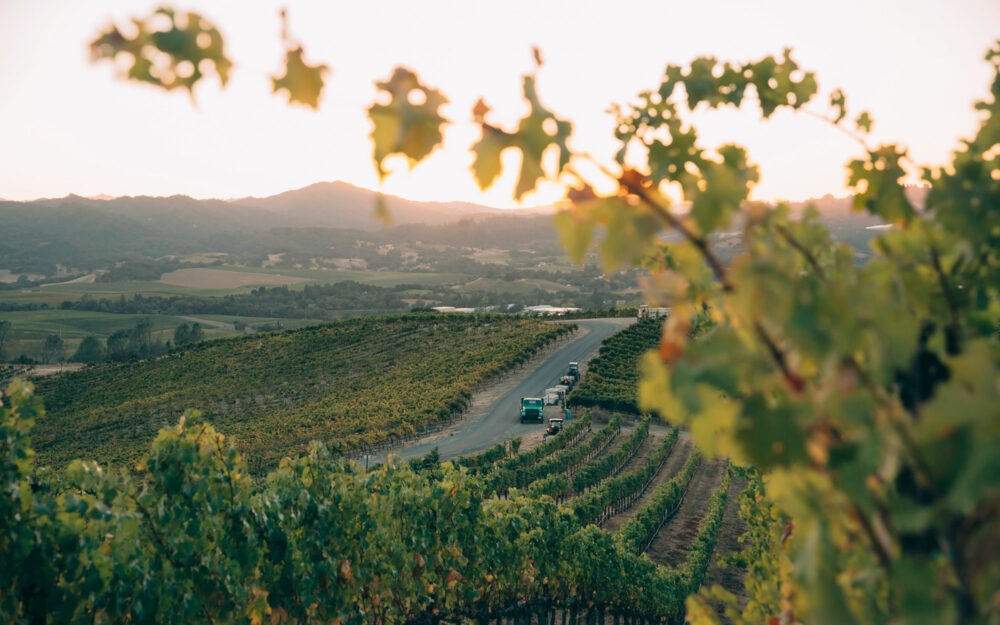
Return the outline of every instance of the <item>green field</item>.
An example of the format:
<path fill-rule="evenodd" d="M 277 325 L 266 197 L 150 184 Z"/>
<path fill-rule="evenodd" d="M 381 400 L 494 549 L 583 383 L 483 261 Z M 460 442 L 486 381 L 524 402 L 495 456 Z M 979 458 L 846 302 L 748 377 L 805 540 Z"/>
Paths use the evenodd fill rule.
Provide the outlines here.
<path fill-rule="evenodd" d="M 411 284 L 419 286 L 443 286 L 463 283 L 471 279 L 471 276 L 460 273 L 445 273 L 353 270 L 301 269 L 278 267 L 260 268 L 232 266 L 222 266 L 215 268 L 234 271 L 281 275 L 293 277 L 307 278 L 318 282 L 331 283 L 351 280 L 364 284 L 386 287 L 391 287 L 403 284 Z"/>
<path fill-rule="evenodd" d="M 139 293 L 150 296 L 186 296 L 221 297 L 227 295 L 247 293 L 253 290 L 255 286 L 245 286 L 212 289 L 168 284 L 157 281 L 126 281 L 122 282 L 104 282 L 57 284 L 13 290 L 0 290 L 0 302 L 21 302 L 44 303 L 54 307 L 66 300 L 78 300 L 86 295 L 96 298 L 116 299 L 122 295 L 130 296 Z M 305 278 L 317 283 L 333 283 L 351 281 L 383 287 L 392 287 L 402 284 L 411 284 L 424 287 L 445 286 L 467 283 L 473 277 L 459 273 L 443 273 L 347 270 L 319 270 L 284 268 L 263 268 L 232 266 L 218 266 L 211 269 L 247 273 L 254 273 Z M 301 283 L 289 285 L 290 289 L 303 288 Z"/>
<path fill-rule="evenodd" d="M 505 280 L 489 278 L 478 278 L 460 286 L 456 290 L 463 292 L 480 292 L 485 291 L 495 293 L 530 294 L 540 290 L 550 293 L 577 292 L 579 289 L 543 279 L 531 279 Z"/>
<path fill-rule="evenodd" d="M 229 434 L 257 470 L 272 466 L 284 456 L 303 453 L 311 440 L 323 440 L 336 449 L 345 450 L 405 434 L 446 417 L 465 406 L 473 386 L 524 360 L 533 352 L 572 327 L 510 316 L 412 314 L 360 318 L 290 331 L 242 336 L 188 345 L 164 357 L 118 364 L 111 363 L 36 381 L 38 394 L 44 401 L 49 414 L 38 420 L 33 437 L 41 462 L 59 466 L 80 457 L 121 464 L 134 464 L 161 427 L 173 424 L 186 409 L 197 409 Z"/>
<path fill-rule="evenodd" d="M 116 331 L 133 328 L 139 320 L 149 318 L 153 327 L 153 339 L 165 342 L 173 339 L 173 331 L 178 325 L 194 322 L 191 318 L 167 315 L 123 314 L 85 311 L 51 310 L 0 312 L 0 321 L 11 321 L 11 330 L 4 351 L 9 360 L 23 354 L 36 359 L 40 359 L 42 343 L 49 334 L 58 334 L 66 344 L 65 355 L 68 359 L 86 336 L 93 335 L 105 340 Z M 280 323 L 286 329 L 294 329 L 316 324 L 319 320 L 307 319 L 284 319 L 261 317 L 241 317 L 229 315 L 198 315 L 194 317 L 231 324 L 236 320 L 250 325 Z M 211 339 L 242 334 L 229 329 L 225 329 L 202 323 L 206 339 Z"/>

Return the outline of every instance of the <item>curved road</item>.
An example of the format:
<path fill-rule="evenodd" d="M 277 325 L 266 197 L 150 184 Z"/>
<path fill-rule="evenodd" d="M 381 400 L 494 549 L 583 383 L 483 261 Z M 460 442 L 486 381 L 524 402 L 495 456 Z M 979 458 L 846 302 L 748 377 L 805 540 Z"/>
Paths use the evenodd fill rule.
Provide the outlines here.
<path fill-rule="evenodd" d="M 524 374 L 520 382 L 486 408 L 482 417 L 462 423 L 461 430 L 449 436 L 391 451 L 394 457 L 411 458 L 423 456 L 437 446 L 442 458 L 449 458 L 478 452 L 507 439 L 538 430 L 542 425 L 535 423 L 522 425 L 519 420 L 520 396 L 541 396 L 545 389 L 556 385 L 571 360 L 583 363 L 604 339 L 634 322 L 633 318 L 613 318 L 609 319 L 584 319 L 574 321 L 580 328 L 589 330 L 569 340 L 533 370 Z M 384 454 L 370 458 L 374 463 L 385 461 Z"/>

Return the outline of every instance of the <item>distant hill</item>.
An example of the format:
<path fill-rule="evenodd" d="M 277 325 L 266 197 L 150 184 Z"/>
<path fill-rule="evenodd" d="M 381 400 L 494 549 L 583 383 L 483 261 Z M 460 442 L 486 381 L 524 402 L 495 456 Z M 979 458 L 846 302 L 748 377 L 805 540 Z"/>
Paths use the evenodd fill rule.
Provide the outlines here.
<path fill-rule="evenodd" d="M 146 196 L 92 199 L 74 195 L 56 199 L 42 199 L 29 202 L 0 201 L 0 269 L 9 269 L 17 273 L 54 274 L 57 265 L 86 269 L 96 269 L 124 259 L 217 250 L 251 235 L 259 235 L 276 228 L 314 229 L 329 228 L 375 231 L 384 227 L 375 214 L 375 192 L 340 182 L 325 182 L 265 198 L 248 198 L 232 201 L 194 199 L 187 196 L 153 197 Z M 415 202 L 392 196 L 386 197 L 393 224 L 445 224 L 478 215 L 503 214 L 501 209 L 456 202 L 445 203 Z"/>
<path fill-rule="evenodd" d="M 357 246 L 420 241 L 458 247 L 498 248 L 506 250 L 534 249 L 548 255 L 561 255 L 555 234 L 547 215 L 553 208 L 510 211 L 461 202 L 419 202 L 385 196 L 393 226 L 387 228 L 375 214 L 376 192 L 341 182 L 323 182 L 268 197 L 231 200 L 198 200 L 186 196 L 154 197 L 86 198 L 78 196 L 22 202 L 0 201 L 0 270 L 54 276 L 58 267 L 86 272 L 109 267 L 120 261 L 209 252 L 225 252 L 238 262 L 258 264 L 272 253 L 300 257 L 307 267 L 311 258 L 367 256 Z M 870 255 L 866 244 L 876 233 L 866 228 L 880 223 L 879 219 L 851 209 L 851 198 L 829 196 L 790 204 L 794 213 L 814 204 L 836 238 L 854 246 L 860 261 Z M 737 251 L 740 245 L 738 226 L 716 238 L 724 258 Z M 908 191 L 914 204 L 921 208 L 927 190 L 916 186 Z"/>
<path fill-rule="evenodd" d="M 232 204 L 267 210 L 272 216 L 284 221 L 274 225 L 288 227 L 320 227 L 374 230 L 384 227 L 374 212 L 376 194 L 372 191 L 341 182 L 321 182 L 303 188 L 263 198 L 246 198 L 234 200 Z M 452 222 L 464 217 L 480 214 L 501 214 L 505 210 L 462 202 L 418 202 L 387 195 L 385 199 L 393 224 L 408 224 L 412 223 L 439 224 Z"/>

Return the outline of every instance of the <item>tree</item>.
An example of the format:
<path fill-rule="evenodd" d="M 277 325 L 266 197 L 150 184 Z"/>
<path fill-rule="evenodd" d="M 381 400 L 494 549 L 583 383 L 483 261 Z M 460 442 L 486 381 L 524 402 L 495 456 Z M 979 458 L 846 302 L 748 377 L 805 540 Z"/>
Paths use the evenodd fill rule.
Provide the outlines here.
<path fill-rule="evenodd" d="M 0 320 L 0 361 L 5 360 L 5 346 L 11 330 L 11 322 L 8 320 Z"/>
<path fill-rule="evenodd" d="M 65 354 L 65 345 L 63 340 L 58 334 L 50 333 L 44 341 L 42 349 L 42 360 L 45 362 L 61 362 Z"/>
<path fill-rule="evenodd" d="M 148 317 L 144 317 L 136 322 L 136 324 L 131 333 L 131 349 L 141 357 L 145 357 L 149 356 L 153 346 L 152 335 L 152 322 Z M 137 293 L 136 298 L 140 297 Z"/>
<path fill-rule="evenodd" d="M 107 345 L 106 353 L 109 360 L 121 362 L 127 360 L 134 353 L 130 351 L 131 333 L 128 329 L 121 329 L 112 333 L 106 341 Z"/>
<path fill-rule="evenodd" d="M 89 335 L 82 340 L 76 351 L 70 359 L 71 362 L 86 363 L 95 363 L 103 361 L 105 356 L 105 350 L 97 336 Z"/>
<path fill-rule="evenodd" d="M 702 56 L 686 66 L 667 65 L 662 81 L 630 104 L 613 106 L 619 151 L 608 162 L 571 151 L 572 126 L 542 105 L 534 73 L 524 77 L 522 90 L 529 112 L 515 127 L 506 130 L 486 121 L 490 108 L 481 100 L 471 113 L 482 133 L 474 148 L 473 176 L 482 188 L 492 186 L 503 170 L 502 152 L 512 148 L 522 153 L 515 196 L 520 199 L 542 180 L 572 182 L 568 209 L 556 216 L 567 251 L 580 262 L 591 247 L 599 224 L 604 232 L 597 245 L 604 271 L 636 264 L 652 271 L 655 296 L 674 305 L 657 351 L 645 357 L 641 403 L 678 426 L 689 427 L 701 450 L 757 467 L 764 474 L 758 504 L 766 497 L 787 520 L 780 537 L 762 545 L 774 565 L 753 571 L 780 590 L 744 616 L 774 622 L 995 622 L 1000 612 L 995 599 L 1000 583 L 994 537 L 1000 533 L 1000 428 L 1000 347 L 996 334 L 1000 295 L 1000 45 L 985 56 L 995 73 L 988 99 L 975 105 L 984 115 L 975 135 L 959 145 L 949 167 L 920 169 L 929 191 L 921 211 L 912 204 L 902 182 L 913 166 L 900 145 L 868 146 L 872 118 L 865 112 L 850 116 L 843 91 L 828 91 L 828 104 L 814 110 L 819 84 L 789 53 L 737 64 Z M 779 109 L 804 113 L 856 138 L 861 152 L 847 167 L 856 210 L 865 210 L 894 227 L 873 241 L 874 259 L 855 267 L 850 250 L 834 242 L 813 211 L 794 219 L 786 207 L 747 202 L 761 174 L 744 148 L 730 143 L 704 149 L 686 117 L 693 108 L 741 107 L 751 101 L 766 120 Z M 446 121 L 437 110 L 448 99 L 408 70 L 399 68 L 377 86 L 385 100 L 369 108 L 376 171 L 385 178 L 384 161 L 395 154 L 417 163 L 439 146 Z M 224 85 L 231 65 L 219 45 L 178 50 L 140 21 L 132 39 L 110 31 L 94 42 L 95 59 L 130 53 L 135 61 L 129 77 L 164 87 L 192 89 L 201 71 L 178 83 L 177 64 L 212 65 Z M 275 89 L 287 88 L 291 98 L 315 107 L 325 67 L 303 65 L 301 48 L 288 55 L 287 76 L 303 72 L 308 81 L 275 80 Z M 745 249 L 725 264 L 711 246 L 711 236 L 736 222 L 741 230 Z M 663 189 L 670 186 L 691 206 L 686 215 L 676 213 Z M 704 623 L 715 618 L 698 598 L 690 600 L 693 617 Z M 679 243 L 662 243 L 664 230 L 677 234 Z M 600 196 L 593 189 L 610 186 L 615 192 Z M 219 32 L 203 19 L 197 26 Z"/>
<path fill-rule="evenodd" d="M 186 322 L 177 326 L 174 330 L 173 337 L 173 341 L 176 346 L 180 346 L 191 342 L 190 337 L 190 326 Z"/>
<path fill-rule="evenodd" d="M 175 328 L 173 338 L 174 344 L 179 346 L 204 340 L 204 331 L 198 322 L 190 324 L 185 323 L 180 325 Z"/>

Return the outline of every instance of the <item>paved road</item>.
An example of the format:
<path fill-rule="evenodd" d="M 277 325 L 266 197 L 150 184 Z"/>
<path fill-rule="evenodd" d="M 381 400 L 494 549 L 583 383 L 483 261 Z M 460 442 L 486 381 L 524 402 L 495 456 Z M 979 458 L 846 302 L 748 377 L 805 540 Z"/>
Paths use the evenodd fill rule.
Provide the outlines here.
<path fill-rule="evenodd" d="M 392 455 L 403 458 L 411 458 L 424 455 L 437 446 L 443 459 L 478 452 L 507 439 L 540 430 L 543 426 L 537 423 L 521 424 L 519 420 L 519 402 L 521 396 L 541 396 L 545 389 L 556 385 L 570 361 L 585 361 L 588 355 L 595 351 L 602 340 L 633 322 L 631 318 L 614 319 L 588 319 L 575 321 L 580 327 L 589 330 L 567 342 L 533 370 L 527 373 L 515 387 L 501 396 L 484 411 L 484 415 L 475 420 L 463 423 L 461 430 L 449 436 L 401 449 L 390 451 Z M 370 459 L 375 462 L 384 462 L 384 455 Z"/>

